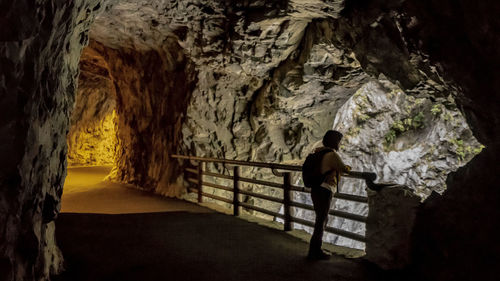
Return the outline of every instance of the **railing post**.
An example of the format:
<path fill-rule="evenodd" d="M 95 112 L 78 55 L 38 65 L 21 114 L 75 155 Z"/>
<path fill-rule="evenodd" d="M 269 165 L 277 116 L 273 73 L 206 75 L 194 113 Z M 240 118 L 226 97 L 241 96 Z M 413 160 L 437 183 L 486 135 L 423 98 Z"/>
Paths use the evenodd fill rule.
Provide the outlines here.
<path fill-rule="evenodd" d="M 239 166 L 234 166 L 233 169 L 233 215 L 235 216 L 239 216 Z"/>
<path fill-rule="evenodd" d="M 198 186 L 198 203 L 202 203 L 203 202 L 202 193 L 203 172 L 203 164 L 205 163 L 200 161 L 198 164 L 197 176 Z"/>
<path fill-rule="evenodd" d="M 292 229 L 292 223 L 291 202 L 291 181 L 290 172 L 284 172 L 283 175 L 283 179 L 284 193 L 283 197 L 284 201 L 284 231 L 291 231 Z"/>

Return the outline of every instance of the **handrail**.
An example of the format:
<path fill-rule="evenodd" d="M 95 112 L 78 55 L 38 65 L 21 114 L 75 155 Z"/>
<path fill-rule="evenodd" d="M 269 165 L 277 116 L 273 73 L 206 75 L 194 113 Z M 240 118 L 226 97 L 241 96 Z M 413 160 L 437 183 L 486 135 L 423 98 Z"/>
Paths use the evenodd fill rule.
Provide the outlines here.
<path fill-rule="evenodd" d="M 306 187 L 297 186 L 291 184 L 291 172 L 295 172 L 302 171 L 302 167 L 297 165 L 290 165 L 270 163 L 235 160 L 222 159 L 180 155 L 170 155 L 175 159 L 195 161 L 199 163 L 196 169 L 187 167 L 185 169 L 192 177 L 185 175 L 187 181 L 198 187 L 194 189 L 188 188 L 189 191 L 197 192 L 198 196 L 198 202 L 201 203 L 203 197 L 207 197 L 233 205 L 233 215 L 239 216 L 239 208 L 242 207 L 276 217 L 284 220 L 284 231 L 292 230 L 292 222 L 308 226 L 314 226 L 314 222 L 309 221 L 299 218 L 293 216 L 293 207 L 309 210 L 314 210 L 312 206 L 297 202 L 291 200 L 291 191 L 307 192 L 311 190 Z M 284 178 L 281 183 L 267 181 L 241 177 L 239 171 L 239 166 L 246 166 L 266 168 L 270 168 L 275 176 Z M 244 182 L 267 186 L 283 190 L 283 198 L 279 198 L 246 190 L 241 190 L 239 186 L 239 182 Z M 277 203 L 283 204 L 283 208 L 284 213 L 279 213 L 240 201 L 239 194 L 241 194 Z M 233 175 L 224 174 L 205 171 L 204 167 L 206 162 L 211 163 L 220 163 L 233 165 Z M 329 214 L 335 216 L 364 223 L 366 223 L 366 217 L 356 214 L 335 210 L 330 210 Z M 325 231 L 359 241 L 364 242 L 365 240 L 364 236 L 339 229 L 327 227 Z M 343 176 L 354 178 L 364 179 L 368 186 L 376 179 L 376 175 L 372 173 L 352 171 Z M 335 193 L 334 197 L 341 199 L 363 203 L 367 203 L 367 197 L 344 193 Z M 205 186 L 228 191 L 233 193 L 233 198 L 227 198 L 204 192 L 202 187 Z M 203 181 L 203 176 L 210 176 L 233 181 L 233 186 L 227 186 L 209 182 Z M 277 170 L 285 171 L 287 172 L 278 172 Z"/>
<path fill-rule="evenodd" d="M 243 161 L 239 160 L 235 160 L 223 159 L 203 157 L 191 156 L 179 155 L 175 154 L 170 156 L 173 158 L 180 159 L 198 161 L 205 162 L 220 163 L 237 165 L 244 166 L 264 167 L 265 168 L 277 169 L 295 171 L 301 171 L 301 166 L 293 165 L 280 164 L 261 162 Z"/>
<path fill-rule="evenodd" d="M 248 166 L 268 168 L 278 170 L 298 171 L 302 171 L 302 166 L 296 165 L 281 164 L 261 162 L 248 161 L 236 160 L 222 159 L 206 157 L 189 156 L 183 155 L 174 154 L 170 156 L 176 159 L 180 159 L 196 161 L 205 162 L 219 163 L 237 165 L 244 166 Z M 377 177 L 376 174 L 368 172 L 351 171 L 342 175 L 346 177 L 362 179 L 373 181 L 375 181 Z"/>

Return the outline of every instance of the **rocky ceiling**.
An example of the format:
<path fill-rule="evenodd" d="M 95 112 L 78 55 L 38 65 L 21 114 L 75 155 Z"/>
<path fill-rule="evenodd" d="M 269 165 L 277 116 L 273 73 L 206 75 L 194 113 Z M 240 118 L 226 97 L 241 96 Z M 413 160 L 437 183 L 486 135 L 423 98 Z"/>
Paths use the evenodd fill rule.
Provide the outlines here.
<path fill-rule="evenodd" d="M 90 37 L 111 48 L 118 48 L 129 47 L 138 50 L 154 49 L 160 47 L 165 38 L 176 34 L 185 47 L 193 45 L 200 40 L 209 40 L 225 32 L 227 26 L 232 20 L 243 21 L 247 24 L 256 23 L 264 19 L 280 22 L 290 18 L 308 21 L 319 18 L 337 18 L 345 5 L 343 0 L 325 1 L 318 0 L 266 1 L 228 1 L 200 1 L 196 0 L 176 1 L 163 0 L 155 1 L 136 1 L 132 0 L 120 1 L 105 1 L 105 8 L 97 17 L 90 32 Z M 197 34 L 199 30 L 203 30 L 202 38 Z M 230 17 L 240 17 L 234 20 Z"/>

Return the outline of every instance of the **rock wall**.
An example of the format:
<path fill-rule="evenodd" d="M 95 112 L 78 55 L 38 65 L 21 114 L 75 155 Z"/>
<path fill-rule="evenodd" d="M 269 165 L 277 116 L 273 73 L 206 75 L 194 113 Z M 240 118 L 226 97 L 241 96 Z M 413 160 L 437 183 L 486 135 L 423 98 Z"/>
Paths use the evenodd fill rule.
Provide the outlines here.
<path fill-rule="evenodd" d="M 379 17 L 383 5 L 376 2 L 363 4 L 376 9 L 371 12 L 348 2 L 342 14 L 342 5 L 321 3 L 316 6 L 305 3 L 272 1 L 256 3 L 213 1 L 125 2 L 113 4 L 96 22 L 90 36 L 109 48 L 133 50 L 143 53 L 158 47 L 167 40 L 178 41 L 184 52 L 196 64 L 197 80 L 182 128 L 183 153 L 222 158 L 299 164 L 327 130 L 334 126 L 346 133 L 345 156 L 356 167 L 377 172 L 382 179 L 407 184 L 418 190 L 422 197 L 427 197 L 433 190 L 443 193 L 445 176 L 465 163 L 482 149 L 480 144 L 474 139 L 454 104 L 454 99 L 463 97 L 462 90 L 442 77 L 442 69 L 431 63 L 424 54 L 407 50 L 393 13 Z M 144 171 L 150 170 L 149 159 L 122 149 L 122 166 L 114 171 L 123 175 L 114 178 L 155 189 L 160 175 L 156 173 L 148 180 L 143 180 Z M 331 225 L 363 233 L 364 227 L 347 220 L 335 219 Z M 367 207 L 338 200 L 335 207 L 363 214 Z M 269 171 L 245 170 L 242 175 L 251 175 L 259 179 L 276 180 Z M 244 189 L 280 196 L 280 191 L 243 184 Z M 247 202 L 279 211 L 282 206 L 246 197 Z M 355 182 L 343 187 L 343 192 L 364 193 L 364 187 Z M 328 240 L 345 245 L 358 245 L 337 236 L 330 236 Z M 308 196 L 297 195 L 297 200 L 310 203 Z M 312 213 L 297 211 L 300 216 L 312 218 Z M 221 172 L 227 172 L 224 166 L 212 167 Z M 397 7 L 398 3 L 385 3 L 390 8 Z M 352 110 L 356 110 L 356 119 L 350 118 Z M 121 88 L 135 88 L 123 82 Z M 146 111 L 130 115 L 149 115 Z M 134 138 L 124 134 L 125 139 Z"/>
<path fill-rule="evenodd" d="M 373 142 L 360 143 L 355 131 L 348 132 L 344 148 L 361 152 L 351 158 L 363 158 L 364 149 L 378 149 L 375 159 L 366 159 L 356 164 L 365 167 L 377 160 L 373 168 L 381 170 L 384 180 L 394 180 L 400 176 L 391 165 L 381 164 L 394 160 L 403 166 L 404 179 L 417 188 L 421 195 L 429 197 L 418 215 L 413 248 L 414 257 L 413 268 L 419 275 L 432 280 L 449 280 L 472 277 L 473 272 L 482 272 L 481 277 L 489 277 L 493 266 L 487 267 L 476 262 L 467 267 L 465 259 L 455 257 L 469 256 L 478 261 L 495 259 L 497 250 L 487 245 L 497 235 L 498 211 L 491 207 L 499 196 L 490 167 L 496 167 L 495 156 L 498 151 L 498 79 L 499 54 L 497 48 L 499 38 L 496 34 L 498 6 L 489 1 L 376 1 L 214 1 L 121 1 L 103 14 L 93 32 L 93 38 L 124 58 L 125 66 L 146 67 L 133 58 L 158 48 L 168 38 L 178 42 L 183 51 L 196 65 L 197 81 L 182 129 L 183 152 L 206 156 L 289 163 L 299 163 L 326 130 L 333 127 L 335 115 L 348 124 L 336 123 L 341 129 L 362 122 L 358 133 L 379 139 Z M 118 179 L 153 186 L 160 174 L 152 172 L 153 177 L 148 178 L 150 157 L 143 157 L 127 149 L 121 152 L 128 159 L 137 159 L 117 170 Z M 361 107 L 363 97 L 375 97 L 372 93 L 354 97 L 355 92 L 372 87 L 380 97 L 392 95 L 390 108 L 401 111 L 396 115 L 388 115 L 383 112 L 359 111 L 356 120 L 345 117 L 349 110 Z M 487 147 L 467 165 L 448 177 L 446 192 L 441 181 L 446 176 L 436 171 L 454 171 L 481 148 L 459 121 L 458 114 L 453 105 L 456 100 L 457 109 L 464 113 L 476 137 Z M 423 120 L 433 125 L 421 127 L 421 118 L 413 103 L 424 98 Z M 150 110 L 128 109 L 118 101 L 117 107 L 133 116 L 146 115 Z M 383 119 L 383 131 L 373 130 L 372 117 Z M 423 157 L 424 165 L 417 161 L 401 162 L 404 153 L 416 158 Z M 262 179 L 270 178 L 269 173 L 251 170 L 246 172 Z M 123 138 L 141 149 L 143 145 L 125 132 Z M 138 86 L 122 83 L 123 92 L 133 92 Z M 468 210 L 477 210 L 487 224 L 478 221 Z M 243 186 L 258 192 L 274 193 L 257 187 Z M 474 244 L 481 245 L 486 254 L 478 254 Z M 404 104 L 411 99 L 395 88 L 415 97 L 412 103 Z M 439 139 L 441 146 L 424 145 Z M 130 123 L 125 128 L 147 128 Z M 466 237 L 474 237 L 474 243 L 465 244 Z M 422 145 L 410 146 L 415 137 Z M 467 268 L 467 274 L 456 276 L 463 268 Z M 448 129 L 457 130 L 456 135 L 446 133 Z M 390 89 L 383 96 L 379 88 Z M 444 194 L 428 196 L 434 190 Z M 152 132 L 147 130 L 130 129 L 135 132 Z M 135 74 L 120 74 L 131 79 Z M 256 204 L 263 204 L 258 200 L 246 201 Z M 271 205 L 272 209 L 279 210 L 280 205 Z M 133 121 L 143 125 L 149 122 Z M 223 172 L 224 167 L 214 167 Z"/>
<path fill-rule="evenodd" d="M 195 82 L 194 69 L 175 40 L 166 38 L 160 49 L 139 50 L 126 48 L 114 49 L 92 40 L 89 47 L 102 56 L 107 63 L 114 85 L 116 96 L 117 140 L 115 165 L 108 179 L 133 184 L 139 188 L 149 190 L 169 196 L 180 196 L 181 188 L 175 186 L 175 167 L 169 158 L 169 153 L 175 152 L 180 140 L 181 125 L 192 88 Z"/>
<path fill-rule="evenodd" d="M 465 115 L 474 134 L 486 148 L 469 163 L 447 177 L 447 189 L 442 195 L 432 194 L 422 206 L 417 216 L 417 225 L 413 232 L 413 274 L 417 279 L 432 280 L 496 280 L 499 248 L 495 242 L 499 234 L 500 211 L 494 205 L 500 196 L 497 186 L 498 176 L 492 167 L 498 167 L 495 158 L 499 150 L 499 96 L 496 92 L 500 83 L 498 67 L 500 58 L 498 50 L 491 47 L 498 44 L 498 15 L 500 7 L 492 1 L 477 2 L 465 0 L 461 1 L 371 1 L 367 2 L 347 1 L 342 19 L 338 23 L 338 36 L 348 48 L 354 50 L 364 69 L 373 74 L 382 72 L 392 79 L 398 81 L 405 89 L 415 86 L 414 74 L 426 73 L 427 77 L 437 77 L 432 72 L 436 70 L 451 89 L 462 89 L 455 94 L 457 105 Z M 394 60 L 390 46 L 396 46 L 406 59 Z M 413 72 L 416 67 L 422 72 Z"/>
<path fill-rule="evenodd" d="M 109 73 L 108 65 L 101 55 L 91 48 L 88 47 L 83 50 L 80 60 L 80 67 L 79 82 L 75 105 L 71 117 L 71 127 L 67 137 L 68 147 L 68 165 L 113 165 L 115 158 L 116 142 L 116 120 L 115 103 L 116 95 L 113 81 Z"/>
<path fill-rule="evenodd" d="M 409 95 L 381 76 L 380 78 L 363 84 L 344 104 L 336 113 L 333 128 L 344 133 L 344 138 L 340 149 L 345 161 L 356 170 L 373 172 L 377 174 L 379 182 L 395 183 L 408 186 L 424 200 L 433 192 L 443 193 L 446 189 L 446 178 L 448 174 L 462 166 L 482 150 L 483 146 L 476 141 L 451 97 L 445 98 L 431 99 L 426 91 L 422 90 L 417 94 Z M 364 181 L 344 178 L 340 187 L 340 192 L 366 196 Z M 334 204 L 336 209 L 358 214 L 368 215 L 368 204 L 336 200 Z M 365 225 L 351 220 L 336 218 L 331 222 L 332 226 L 363 234 L 365 233 Z M 363 248 L 363 244 L 341 237 L 329 235 L 325 237 L 332 243 L 354 247 Z M 315 217 L 312 213 L 304 211 L 298 213 L 311 220 Z M 300 196 L 300 201 L 312 203 L 308 196 Z"/>
<path fill-rule="evenodd" d="M 1 1 L 0 6 L 0 60 L 1 64 L 0 75 L 0 153 L 4 158 L 0 166 L 0 280 L 47 280 L 50 274 L 60 272 L 62 259 L 61 254 L 55 242 L 53 221 L 59 210 L 62 191 L 66 168 L 66 134 L 69 128 L 69 114 L 74 101 L 79 58 L 82 47 L 87 43 L 87 32 L 95 11 L 100 8 L 99 1 Z"/>
<path fill-rule="evenodd" d="M 410 62 L 406 67 L 416 74 L 406 93 L 382 75 L 375 78 L 367 74 L 353 53 L 344 49 L 345 43 L 336 36 L 339 21 L 332 19 L 297 18 L 286 13 L 261 14 L 260 18 L 250 18 L 247 13 L 240 11 L 236 19 L 221 17 L 217 27 L 206 27 L 211 30 L 222 30 L 222 26 L 230 26 L 230 32 L 211 32 L 212 37 L 199 47 L 188 38 L 202 37 L 206 32 L 203 25 L 186 25 L 186 39 L 180 43 L 191 54 L 195 53 L 199 81 L 194 91 L 183 130 L 184 153 L 219 158 L 299 164 L 321 139 L 325 131 L 333 127 L 345 133 L 344 157 L 356 170 L 375 171 L 382 180 L 406 184 L 417 190 L 425 199 L 433 189 L 441 193 L 445 190 L 446 175 L 468 161 L 481 150 L 481 146 L 472 135 L 456 106 L 452 95 L 456 94 L 434 70 L 421 74 Z M 330 225 L 363 234 L 365 225 L 334 217 Z M 367 205 L 338 200 L 335 204 L 337 209 L 363 214 L 367 214 Z M 264 169 L 244 169 L 241 175 L 273 181 L 280 180 Z M 352 180 L 341 187 L 343 193 L 365 194 L 365 186 Z M 245 196 L 246 202 L 278 212 L 282 205 Z M 326 235 L 327 241 L 348 246 L 362 248 L 363 244 L 334 235 Z M 244 183 L 242 188 L 279 197 L 280 191 Z M 407 56 L 394 46 L 386 46 L 386 53 L 394 53 L 392 60 L 403 61 Z M 314 213 L 298 209 L 294 213 L 312 221 Z M 218 48 L 217 42 L 226 42 L 216 55 L 202 50 Z M 296 194 L 296 201 L 312 203 L 308 195 Z M 230 197 L 227 192 L 215 190 L 207 187 L 206 191 Z M 223 166 L 208 167 L 221 172 L 230 172 Z M 223 184 L 225 180 L 211 179 Z M 260 13 L 256 8 L 253 15 Z M 297 173 L 294 179 L 300 181 Z M 201 11 L 198 18 L 203 18 Z"/>
<path fill-rule="evenodd" d="M 67 138 L 68 146 L 68 165 L 75 166 L 109 166 L 114 164 L 117 141 L 116 138 L 116 115 L 115 111 L 112 111 L 102 119 L 96 120 L 83 126 L 72 126 Z"/>

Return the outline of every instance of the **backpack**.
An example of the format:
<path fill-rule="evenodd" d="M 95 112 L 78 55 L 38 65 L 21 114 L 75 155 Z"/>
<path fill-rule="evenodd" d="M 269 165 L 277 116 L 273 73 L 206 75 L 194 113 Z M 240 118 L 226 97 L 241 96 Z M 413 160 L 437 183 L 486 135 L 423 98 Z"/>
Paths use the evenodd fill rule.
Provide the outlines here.
<path fill-rule="evenodd" d="M 319 186 L 324 180 L 327 173 L 321 174 L 320 167 L 321 169 L 321 162 L 325 154 L 332 151 L 333 149 L 325 148 L 321 150 L 310 154 L 309 154 L 304 162 L 302 166 L 302 178 L 305 186 L 311 188 Z"/>

